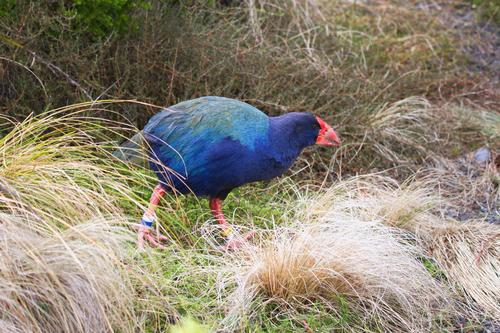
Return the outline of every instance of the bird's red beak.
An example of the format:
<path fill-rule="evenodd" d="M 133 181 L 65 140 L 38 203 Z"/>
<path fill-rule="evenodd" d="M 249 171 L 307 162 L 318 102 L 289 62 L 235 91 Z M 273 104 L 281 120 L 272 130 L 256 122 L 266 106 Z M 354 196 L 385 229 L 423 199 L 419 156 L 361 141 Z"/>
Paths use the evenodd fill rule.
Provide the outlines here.
<path fill-rule="evenodd" d="M 323 146 L 339 146 L 341 142 L 339 138 L 333 128 L 320 118 L 316 117 L 317 120 L 320 126 L 320 130 L 316 140 L 316 144 Z"/>

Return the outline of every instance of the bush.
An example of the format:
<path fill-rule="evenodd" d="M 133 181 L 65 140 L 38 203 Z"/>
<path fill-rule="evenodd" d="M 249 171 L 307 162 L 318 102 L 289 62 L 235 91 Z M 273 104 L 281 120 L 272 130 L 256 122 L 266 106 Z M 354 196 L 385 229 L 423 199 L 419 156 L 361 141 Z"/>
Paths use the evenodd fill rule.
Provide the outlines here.
<path fill-rule="evenodd" d="M 5 0 L 1 2 L 0 3 L 0 17 L 6 17 L 10 15 L 11 15 L 16 3 L 16 0 Z"/>
<path fill-rule="evenodd" d="M 84 31 L 88 31 L 95 35 L 100 37 L 108 35 L 113 32 L 122 33 L 132 30 L 136 30 L 139 25 L 137 18 L 132 15 L 135 10 L 141 8 L 146 9 L 150 7 L 150 2 L 146 0 L 135 1 L 131 0 L 73 0 L 73 3 L 66 12 L 66 16 L 74 16 L 78 24 L 83 27 Z"/>

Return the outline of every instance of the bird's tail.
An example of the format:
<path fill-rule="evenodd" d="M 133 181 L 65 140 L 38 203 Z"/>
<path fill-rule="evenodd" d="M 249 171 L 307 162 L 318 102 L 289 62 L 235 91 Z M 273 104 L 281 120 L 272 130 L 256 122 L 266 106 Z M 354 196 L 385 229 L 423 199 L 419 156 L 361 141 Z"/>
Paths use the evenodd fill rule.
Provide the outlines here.
<path fill-rule="evenodd" d="M 140 131 L 132 137 L 123 142 L 113 153 L 113 156 L 125 162 L 142 166 L 147 166 L 148 156 L 147 150 L 147 146 L 148 146 L 143 134 L 143 131 Z"/>

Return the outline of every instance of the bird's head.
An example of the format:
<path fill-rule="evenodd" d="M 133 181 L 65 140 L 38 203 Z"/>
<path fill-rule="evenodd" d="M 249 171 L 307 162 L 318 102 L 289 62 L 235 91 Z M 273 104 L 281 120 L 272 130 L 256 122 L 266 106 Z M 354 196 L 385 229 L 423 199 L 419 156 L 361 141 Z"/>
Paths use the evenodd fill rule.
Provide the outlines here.
<path fill-rule="evenodd" d="M 340 146 L 340 140 L 338 136 L 331 126 L 326 123 L 323 119 L 307 112 L 291 112 L 280 116 L 271 118 L 273 130 L 271 131 L 276 139 L 275 142 L 281 142 L 281 145 L 286 146 L 288 145 L 297 149 L 301 150 L 306 147 L 311 145 L 330 146 Z"/>
<path fill-rule="evenodd" d="M 315 116 L 316 120 L 320 128 L 316 139 L 316 144 L 322 146 L 339 146 L 341 142 L 338 136 L 331 126 L 327 124 L 324 120 L 319 117 Z"/>

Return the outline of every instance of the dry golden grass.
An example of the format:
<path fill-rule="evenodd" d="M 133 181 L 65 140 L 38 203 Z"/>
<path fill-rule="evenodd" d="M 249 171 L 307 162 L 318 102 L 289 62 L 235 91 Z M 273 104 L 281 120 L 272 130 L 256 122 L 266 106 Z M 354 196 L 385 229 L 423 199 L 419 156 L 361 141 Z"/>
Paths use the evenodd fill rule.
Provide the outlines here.
<path fill-rule="evenodd" d="M 0 311 L 1 315 L 0 332 L 113 332 L 117 330 L 125 332 L 135 332 L 140 326 L 140 322 L 135 323 L 138 316 L 134 311 L 134 289 L 132 278 L 122 260 L 127 256 L 127 242 L 131 240 L 131 235 L 124 230 L 107 222 L 91 221 L 65 231 L 42 235 L 33 231 L 29 226 L 29 222 L 15 216 L 2 214 L 0 224 Z"/>
<path fill-rule="evenodd" d="M 427 151 L 426 146 L 432 138 L 430 131 L 430 124 L 433 118 L 431 104 L 426 99 L 418 97 L 410 97 L 381 107 L 369 116 L 368 127 L 368 131 L 365 135 L 378 153 L 382 156 L 400 166 L 405 163 L 404 154 L 405 150 L 414 150 L 415 154 L 419 153 L 422 156 L 427 156 Z"/>
<path fill-rule="evenodd" d="M 91 102 L 57 110 L 13 124 L 13 129 L 0 139 L 0 332 L 143 332 L 157 324 L 158 320 L 175 314 L 167 299 L 160 297 L 160 289 L 164 287 L 161 275 L 147 253 L 138 258 L 135 251 L 135 233 L 128 228 L 130 222 L 124 214 L 126 208 L 132 211 L 141 210 L 142 202 L 132 186 L 150 181 L 147 175 L 131 170 L 113 160 L 107 148 L 111 143 L 104 142 L 103 127 L 112 132 L 116 123 L 90 117 Z"/>
<path fill-rule="evenodd" d="M 0 151 L 2 158 L 0 173 L 2 187 L 3 205 L 9 204 L 8 197 L 12 200 L 22 198 L 15 203 L 21 206 L 8 205 L 11 209 L 24 212 L 38 210 L 32 214 L 38 215 L 45 213 L 54 218 L 58 217 L 61 222 L 66 221 L 65 217 L 75 211 L 79 212 L 79 216 L 85 219 L 116 212 L 114 201 L 108 190 L 111 183 L 120 186 L 115 190 L 124 192 L 125 186 L 113 180 L 107 172 L 104 164 L 100 165 L 96 163 L 97 152 L 99 148 L 92 140 L 91 133 L 87 132 L 90 128 L 90 122 L 84 123 L 82 115 L 74 114 L 70 116 L 55 113 L 35 118 L 28 118 L 22 122 L 16 124 L 12 130 L 0 139 Z"/>
<path fill-rule="evenodd" d="M 483 311 L 497 321 L 500 316 L 500 228 L 496 225 L 488 225 L 483 222 L 467 221 L 466 224 L 451 223 L 435 228 L 429 238 L 425 240 L 431 255 L 445 272 L 447 277 L 452 283 L 456 283 L 466 299 L 468 305 L 481 317 Z"/>
<path fill-rule="evenodd" d="M 431 177 L 416 181 L 410 181 L 402 185 L 389 178 L 373 175 L 369 175 L 340 182 L 325 193 L 307 202 L 310 210 L 302 210 L 318 219 L 336 219 L 352 217 L 361 217 L 365 219 L 379 220 L 383 224 L 409 231 L 416 237 L 417 243 L 427 255 L 431 256 L 445 273 L 450 284 L 457 287 L 457 292 L 465 297 L 471 309 L 479 310 L 478 315 L 483 311 L 493 318 L 499 318 L 500 310 L 500 278 L 497 274 L 500 270 L 500 226 L 478 221 L 468 221 L 460 222 L 444 216 L 450 207 L 439 192 L 439 180 Z"/>
<path fill-rule="evenodd" d="M 433 315 L 446 309 L 446 291 L 430 275 L 416 258 L 422 255 L 406 241 L 406 235 L 391 228 L 369 221 L 362 221 L 356 218 L 323 220 L 321 224 L 302 220 L 303 223 L 287 227 L 275 227 L 257 246 L 229 255 L 222 271 L 226 273 L 221 281 L 224 285 L 233 286 L 234 290 L 227 298 L 228 314 L 223 324 L 230 329 L 235 329 L 243 318 L 253 318 L 265 304 L 277 303 L 283 312 L 295 313 L 309 309 L 319 303 L 336 317 L 341 318 L 346 305 L 351 317 L 342 327 L 348 331 L 356 331 L 362 327 L 396 332 L 427 331 L 430 327 Z"/>

